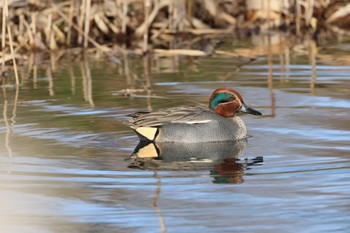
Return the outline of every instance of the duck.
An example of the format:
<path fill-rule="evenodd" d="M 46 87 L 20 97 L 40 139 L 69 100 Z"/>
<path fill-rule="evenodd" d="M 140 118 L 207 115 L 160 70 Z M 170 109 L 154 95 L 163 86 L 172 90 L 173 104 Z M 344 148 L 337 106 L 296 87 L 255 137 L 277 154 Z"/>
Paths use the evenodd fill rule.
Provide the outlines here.
<path fill-rule="evenodd" d="M 261 112 L 255 110 L 249 107 L 245 104 L 241 95 L 236 90 L 229 88 L 219 88 L 214 90 L 210 97 L 208 106 L 199 105 L 195 106 L 186 106 L 172 107 L 150 112 L 138 112 L 128 115 L 132 118 L 126 123 L 130 128 L 135 131 L 141 141 L 158 142 L 202 143 L 205 142 L 214 142 L 233 141 L 247 138 L 247 129 L 245 124 L 237 114 L 244 113 L 255 115 L 262 115 Z"/>

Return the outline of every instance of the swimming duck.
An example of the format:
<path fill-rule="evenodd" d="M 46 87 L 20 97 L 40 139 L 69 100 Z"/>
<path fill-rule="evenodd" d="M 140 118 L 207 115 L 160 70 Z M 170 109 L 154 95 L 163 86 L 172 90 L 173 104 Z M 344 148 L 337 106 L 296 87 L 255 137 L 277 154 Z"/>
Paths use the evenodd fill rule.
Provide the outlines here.
<path fill-rule="evenodd" d="M 246 106 L 240 94 L 235 90 L 228 88 L 219 88 L 214 91 L 210 97 L 209 102 L 209 107 L 204 106 L 184 107 L 175 107 L 163 109 L 155 112 L 139 112 L 129 115 L 133 118 L 126 123 L 132 128 L 143 141 L 170 142 L 184 142 L 189 143 L 208 142 L 229 141 L 242 139 L 247 137 L 247 129 L 244 122 L 236 114 L 241 112 L 256 115 L 261 115 L 261 113 Z"/>

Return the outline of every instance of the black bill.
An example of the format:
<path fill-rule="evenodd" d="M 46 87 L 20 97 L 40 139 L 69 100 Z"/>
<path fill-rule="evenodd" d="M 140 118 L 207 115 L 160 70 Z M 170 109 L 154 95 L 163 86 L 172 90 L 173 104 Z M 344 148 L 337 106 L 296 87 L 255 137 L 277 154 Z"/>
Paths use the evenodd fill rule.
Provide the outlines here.
<path fill-rule="evenodd" d="M 242 106 L 239 111 L 242 112 L 254 115 L 262 115 L 262 113 L 246 106 L 245 104 L 242 104 Z"/>

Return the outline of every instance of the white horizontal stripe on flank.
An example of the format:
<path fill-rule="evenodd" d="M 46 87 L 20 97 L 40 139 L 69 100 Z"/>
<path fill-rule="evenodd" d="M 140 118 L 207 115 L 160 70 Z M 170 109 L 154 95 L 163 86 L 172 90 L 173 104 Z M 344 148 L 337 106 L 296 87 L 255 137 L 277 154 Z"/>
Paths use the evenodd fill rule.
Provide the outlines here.
<path fill-rule="evenodd" d="M 190 124 L 199 124 L 211 122 L 213 120 L 201 120 L 197 121 L 191 121 L 185 122 L 183 123 Z"/>

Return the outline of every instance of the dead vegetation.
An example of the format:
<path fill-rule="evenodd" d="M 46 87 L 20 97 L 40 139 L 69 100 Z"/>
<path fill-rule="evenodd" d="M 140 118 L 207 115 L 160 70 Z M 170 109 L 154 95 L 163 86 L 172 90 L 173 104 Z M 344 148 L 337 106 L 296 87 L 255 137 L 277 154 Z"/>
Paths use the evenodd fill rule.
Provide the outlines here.
<path fill-rule="evenodd" d="M 204 56 L 213 52 L 213 48 L 204 43 L 198 43 L 197 38 L 210 38 L 227 33 L 237 33 L 244 36 L 261 32 L 267 32 L 273 30 L 283 30 L 298 36 L 306 34 L 317 35 L 321 26 L 326 25 L 340 33 L 347 34 L 350 27 L 350 5 L 347 1 L 331 0 L 182 0 L 175 1 L 169 0 L 68 0 L 64 1 L 54 0 L 43 1 L 35 0 L 4 0 L 0 2 L 2 27 L 1 38 L 2 56 L 1 63 L 4 71 L 5 62 L 16 65 L 16 60 L 23 54 L 33 51 L 41 51 L 60 52 L 67 49 L 87 50 L 107 55 L 117 62 L 119 55 L 132 54 L 144 54 L 150 51 L 160 54 L 173 55 Z"/>

